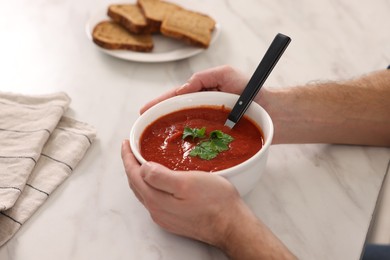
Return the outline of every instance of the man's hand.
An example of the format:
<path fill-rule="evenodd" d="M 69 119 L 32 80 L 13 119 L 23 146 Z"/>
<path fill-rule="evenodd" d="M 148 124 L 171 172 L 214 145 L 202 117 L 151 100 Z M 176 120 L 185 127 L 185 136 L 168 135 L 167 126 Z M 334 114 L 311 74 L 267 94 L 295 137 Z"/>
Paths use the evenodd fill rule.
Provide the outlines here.
<path fill-rule="evenodd" d="M 250 79 L 245 75 L 237 70 L 229 66 L 225 65 L 195 73 L 185 84 L 177 88 L 175 88 L 152 100 L 149 102 L 140 110 L 141 114 L 154 105 L 166 99 L 179 95 L 196 92 L 203 91 L 221 91 L 229 93 L 240 94 Z"/>
<path fill-rule="evenodd" d="M 242 220 L 235 218 L 240 207 L 245 206 L 236 189 L 224 178 L 212 173 L 196 171 L 173 171 L 157 163 L 149 162 L 140 165 L 134 156 L 130 148 L 128 140 L 122 143 L 122 158 L 130 186 L 137 197 L 149 211 L 152 218 L 156 223 L 168 231 L 180 235 L 196 239 L 218 246 L 226 236 L 226 232 L 229 230 L 231 223 L 235 223 Z"/>

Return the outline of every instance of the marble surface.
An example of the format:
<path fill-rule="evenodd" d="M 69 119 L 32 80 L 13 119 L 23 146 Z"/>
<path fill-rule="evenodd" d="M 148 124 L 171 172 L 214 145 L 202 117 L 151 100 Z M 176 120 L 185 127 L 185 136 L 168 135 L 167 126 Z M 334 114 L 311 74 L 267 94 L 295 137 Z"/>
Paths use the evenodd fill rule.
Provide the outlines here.
<path fill-rule="evenodd" d="M 114 1 L 70 0 L 2 1 L 0 10 L 1 66 L 0 90 L 28 94 L 44 94 L 63 90 L 73 99 L 67 115 L 94 125 L 98 131 L 98 137 L 85 158 L 70 177 L 52 194 L 48 200 L 8 243 L 0 248 L 0 259 L 145 259 L 227 259 L 220 251 L 204 244 L 167 233 L 154 224 L 148 214 L 129 190 L 120 157 L 121 141 L 126 138 L 141 106 L 153 97 L 183 83 L 196 71 L 223 64 L 234 65 L 251 75 L 276 33 L 283 32 L 292 38 L 291 44 L 266 83 L 270 86 L 284 86 L 304 84 L 313 81 L 346 79 L 374 70 L 385 68 L 390 62 L 390 36 L 388 32 L 390 5 L 388 0 L 367 1 L 357 0 L 311 1 L 307 0 L 283 1 L 247 0 L 243 1 L 221 0 L 175 0 L 187 7 L 193 7 L 211 15 L 221 24 L 221 33 L 216 43 L 205 52 L 185 60 L 153 64 L 119 60 L 100 52 L 86 36 L 85 25 L 91 14 L 99 8 L 104 8 Z M 369 147 L 313 144 L 309 145 L 280 145 L 271 147 L 267 169 L 254 191 L 246 197 L 246 201 L 254 211 L 300 259 L 359 259 L 390 155 L 390 149 Z"/>

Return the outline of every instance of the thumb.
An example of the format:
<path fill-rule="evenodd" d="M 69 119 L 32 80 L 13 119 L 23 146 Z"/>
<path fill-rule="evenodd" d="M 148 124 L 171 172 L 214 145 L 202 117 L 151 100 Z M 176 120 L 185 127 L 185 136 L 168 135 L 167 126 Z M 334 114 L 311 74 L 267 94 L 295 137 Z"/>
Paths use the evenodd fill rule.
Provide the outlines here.
<path fill-rule="evenodd" d="M 171 170 L 168 168 L 160 164 L 152 162 L 145 162 L 141 167 L 141 175 L 146 183 L 147 183 L 154 188 L 171 194 L 177 194 L 178 190 L 181 185 L 180 184 L 183 180 L 181 172 Z"/>
<path fill-rule="evenodd" d="M 221 66 L 213 68 L 204 70 L 196 73 L 192 75 L 190 79 L 186 83 L 176 90 L 176 95 L 180 95 L 205 90 L 218 90 L 219 86 L 223 85 L 223 80 L 225 77 L 224 75 L 225 71 L 224 66 Z"/>

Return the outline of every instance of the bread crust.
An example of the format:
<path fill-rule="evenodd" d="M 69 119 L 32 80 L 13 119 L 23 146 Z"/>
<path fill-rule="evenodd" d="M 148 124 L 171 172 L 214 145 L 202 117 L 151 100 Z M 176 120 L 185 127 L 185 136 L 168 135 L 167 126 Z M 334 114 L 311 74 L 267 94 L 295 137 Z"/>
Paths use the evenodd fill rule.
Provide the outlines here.
<path fill-rule="evenodd" d="M 141 10 L 145 17 L 153 33 L 160 32 L 161 26 L 163 21 L 166 16 L 173 12 L 177 10 L 181 10 L 183 8 L 182 7 L 176 4 L 170 2 L 159 0 L 137 0 L 137 4 L 141 9 Z"/>
<path fill-rule="evenodd" d="M 107 11 L 107 15 L 112 19 L 109 21 L 103 21 L 96 25 L 92 33 L 93 42 L 105 49 L 116 50 L 120 49 L 125 50 L 131 50 L 139 52 L 151 52 L 154 47 L 152 33 L 158 32 L 165 36 L 177 39 L 193 46 L 204 48 L 208 48 L 211 42 L 212 34 L 216 24 L 215 20 L 209 16 L 205 14 L 187 9 L 170 2 L 162 0 L 137 0 L 137 4 L 113 4 L 108 6 Z"/>
<path fill-rule="evenodd" d="M 215 27 L 215 22 L 212 18 L 207 15 L 201 13 L 188 10 L 182 9 L 168 15 L 163 21 L 160 29 L 162 34 L 166 36 L 178 39 L 192 45 L 204 48 L 208 48 L 210 44 L 211 40 L 211 34 Z"/>
<path fill-rule="evenodd" d="M 116 5 L 117 4 L 108 6 L 107 14 L 112 20 L 120 24 L 132 33 L 139 34 L 151 33 L 152 30 L 143 14 L 141 9 L 138 5 L 134 4 L 128 4 Z M 124 8 L 132 9 L 130 10 L 135 13 L 138 17 L 138 19 L 141 15 L 143 19 L 136 21 L 136 17 L 131 17 L 132 14 L 128 13 L 128 14 L 123 16 Z"/>
<path fill-rule="evenodd" d="M 139 52 L 148 52 L 152 51 L 154 46 L 151 35 L 147 34 L 139 35 L 132 34 L 118 24 L 112 21 L 102 21 L 95 26 L 92 33 L 92 37 L 94 42 L 95 43 L 103 48 L 113 50 L 131 50 Z"/>

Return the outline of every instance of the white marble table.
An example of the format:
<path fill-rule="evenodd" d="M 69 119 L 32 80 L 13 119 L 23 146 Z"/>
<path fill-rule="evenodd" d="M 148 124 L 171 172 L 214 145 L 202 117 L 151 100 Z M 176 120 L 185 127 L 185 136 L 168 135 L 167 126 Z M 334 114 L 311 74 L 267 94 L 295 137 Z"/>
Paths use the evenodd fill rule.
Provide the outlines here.
<path fill-rule="evenodd" d="M 85 24 L 91 14 L 98 8 L 104 7 L 113 1 L 37 0 L 2 1 L 0 12 L 0 69 L 0 90 L 28 94 L 42 94 L 60 91 L 68 93 L 72 99 L 68 115 L 96 126 L 99 135 L 85 158 L 72 174 L 7 244 L 0 248 L 0 259 L 24 260 L 29 259 L 151 259 L 227 259 L 220 251 L 204 244 L 167 233 L 153 223 L 148 214 L 129 190 L 120 157 L 121 141 L 126 138 L 141 106 L 153 97 L 183 83 L 193 72 L 222 64 L 232 64 L 251 75 L 275 34 L 280 31 L 292 37 L 292 43 L 266 83 L 271 86 L 300 85 L 310 81 L 346 79 L 369 71 L 385 68 L 390 62 L 390 6 L 388 0 L 366 1 L 361 0 L 311 1 L 198 0 L 196 5 L 217 19 L 222 29 L 217 42 L 206 52 L 186 60 L 153 64 L 119 60 L 100 52 L 86 37 Z M 301 259 L 359 259 L 390 155 L 390 149 L 357 146 L 315 145 L 278 145 L 271 148 L 267 170 L 255 189 L 246 199 L 251 208 L 287 245 Z M 188 7 L 196 1 L 176 0 Z"/>

